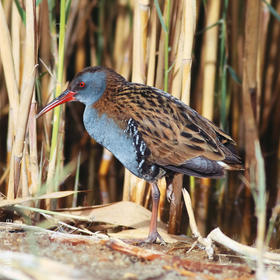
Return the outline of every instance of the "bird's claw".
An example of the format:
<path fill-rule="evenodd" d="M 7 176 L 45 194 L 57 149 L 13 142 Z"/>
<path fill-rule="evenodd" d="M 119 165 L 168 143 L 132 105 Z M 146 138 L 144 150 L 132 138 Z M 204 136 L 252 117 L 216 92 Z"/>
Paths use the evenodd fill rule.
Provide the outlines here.
<path fill-rule="evenodd" d="M 145 243 L 149 244 L 156 243 L 157 239 L 159 239 L 160 243 L 160 245 L 166 245 L 166 243 L 159 233 L 156 231 L 154 232 L 149 233 L 148 237 L 147 238 L 144 242 Z"/>

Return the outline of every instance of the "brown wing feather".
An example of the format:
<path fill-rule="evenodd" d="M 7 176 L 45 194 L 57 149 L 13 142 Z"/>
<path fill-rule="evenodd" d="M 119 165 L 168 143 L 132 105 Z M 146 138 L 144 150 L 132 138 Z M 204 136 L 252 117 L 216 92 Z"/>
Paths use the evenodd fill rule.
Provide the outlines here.
<path fill-rule="evenodd" d="M 161 165 L 181 165 L 190 159 L 198 156 L 202 156 L 211 160 L 225 160 L 225 154 L 223 144 L 219 141 L 219 136 L 225 140 L 233 143 L 232 139 L 218 128 L 214 124 L 202 117 L 195 111 L 177 99 L 166 93 L 158 89 L 140 84 L 130 83 L 126 83 L 117 87 L 111 86 L 107 88 L 107 92 L 94 106 L 101 113 L 106 111 L 106 114 L 115 119 L 121 128 L 126 129 L 127 121 L 131 118 L 137 123 L 138 129 L 151 152 L 149 157 L 149 161 Z"/>

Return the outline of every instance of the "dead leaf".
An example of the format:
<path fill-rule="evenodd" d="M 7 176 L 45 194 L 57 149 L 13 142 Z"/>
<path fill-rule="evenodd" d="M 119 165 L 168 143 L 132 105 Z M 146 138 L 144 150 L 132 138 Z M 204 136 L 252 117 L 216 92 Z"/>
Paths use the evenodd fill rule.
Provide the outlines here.
<path fill-rule="evenodd" d="M 106 206 L 91 209 L 88 208 L 80 210 L 61 211 L 64 213 L 74 214 L 77 215 L 90 217 L 94 217 L 94 222 L 102 222 L 117 225 L 135 228 L 141 228 L 149 225 L 151 217 L 151 212 L 142 206 L 132 202 L 128 201 L 120 201 L 122 202 L 113 203 Z M 159 221 L 158 227 L 166 230 L 166 225 Z"/>

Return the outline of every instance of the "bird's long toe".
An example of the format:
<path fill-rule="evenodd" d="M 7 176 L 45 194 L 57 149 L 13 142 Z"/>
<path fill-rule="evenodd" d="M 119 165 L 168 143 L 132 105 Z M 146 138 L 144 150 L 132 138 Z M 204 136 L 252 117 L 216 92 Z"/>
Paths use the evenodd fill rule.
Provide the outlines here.
<path fill-rule="evenodd" d="M 155 232 L 150 232 L 147 238 L 144 242 L 149 244 L 156 243 L 157 241 L 158 238 L 159 240 L 161 245 L 166 245 L 166 243 L 159 233 L 157 232 L 159 231 L 153 231 Z"/>

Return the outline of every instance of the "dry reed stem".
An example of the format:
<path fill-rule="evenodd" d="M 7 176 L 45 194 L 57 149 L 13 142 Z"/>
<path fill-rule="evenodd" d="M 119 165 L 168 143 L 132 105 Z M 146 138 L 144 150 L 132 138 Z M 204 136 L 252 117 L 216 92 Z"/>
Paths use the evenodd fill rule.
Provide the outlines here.
<path fill-rule="evenodd" d="M 239 13 L 239 2 L 233 1 L 230 7 L 231 17 L 230 19 L 232 23 L 230 26 L 230 29 L 227 30 L 231 33 L 230 39 L 231 38 L 230 42 L 231 49 L 230 53 L 231 59 L 230 63 L 233 68 L 239 76 L 241 76 L 242 70 L 241 65 L 242 67 L 242 61 L 239 54 L 242 53 L 241 43 L 242 38 L 238 31 L 238 27 L 240 22 Z M 232 98 L 231 104 L 232 110 L 231 118 L 232 116 L 231 129 L 231 134 L 233 138 L 239 143 L 239 146 L 241 146 L 240 140 L 242 140 L 239 134 L 240 128 L 240 96 L 241 98 L 240 91 L 240 85 L 233 81 L 232 82 L 231 94 Z"/>
<path fill-rule="evenodd" d="M 180 226 L 182 210 L 182 193 L 183 175 L 181 174 L 176 174 L 173 179 L 172 184 L 173 192 L 171 196 L 168 226 L 168 233 L 173 234 L 178 234 Z"/>
<path fill-rule="evenodd" d="M 51 49 L 50 40 L 51 42 L 50 33 L 49 13 L 48 10 L 48 2 L 47 0 L 43 0 L 40 6 L 39 21 L 39 30 L 38 34 L 40 42 L 39 47 L 39 56 L 41 61 L 42 59 L 43 63 L 42 64 L 47 67 L 50 65 Z M 50 79 L 49 75 L 44 75 L 41 79 L 41 94 L 42 104 L 46 104 L 49 98 L 49 92 L 48 88 Z M 43 69 L 46 68 L 42 66 L 41 71 L 48 71 L 48 69 Z M 50 122 L 48 122 L 49 126 L 50 128 Z"/>
<path fill-rule="evenodd" d="M 129 78 L 131 71 L 132 63 L 131 58 L 133 39 L 131 35 L 131 31 L 130 16 L 124 6 L 123 6 L 121 12 L 118 16 L 117 23 L 118 23 L 116 33 L 115 45 L 118 50 L 118 53 L 114 48 L 114 59 L 116 70 L 123 76 L 127 79 Z M 128 4 L 128 0 L 120 0 L 120 4 L 122 5 Z"/>
<path fill-rule="evenodd" d="M 147 38 L 147 31 L 149 15 L 149 11 L 150 11 L 149 7 L 150 1 L 148 0 L 137 0 L 135 4 L 134 14 L 133 33 L 133 50 L 132 73 L 132 81 L 140 83 L 145 83 L 146 79 L 146 60 Z"/>
<path fill-rule="evenodd" d="M 106 149 L 104 147 L 103 149 L 103 153 L 100 165 L 98 172 L 98 176 L 100 184 L 100 188 L 102 203 L 108 203 L 110 202 L 109 195 L 109 189 L 110 187 L 107 182 L 106 177 L 108 175 L 111 162 L 112 162 L 112 153 Z"/>
<path fill-rule="evenodd" d="M 12 54 L 11 52 L 12 48 L 11 40 L 3 8 L 2 3 L 0 3 L 0 25 L 1 35 L 3 39 L 1 40 L 0 49 L 1 60 L 2 62 L 7 90 L 9 99 L 10 109 L 12 113 L 11 115 L 13 122 L 15 128 L 17 125 L 17 121 L 19 102 L 19 97 L 17 84 L 13 81 L 17 81 L 16 76 Z"/>
<path fill-rule="evenodd" d="M 18 185 L 20 176 L 20 167 L 22 156 L 23 147 L 29 113 L 30 106 L 33 93 L 35 77 L 35 72 L 36 68 L 35 63 L 35 28 L 34 24 L 35 18 L 35 12 L 34 7 L 32 1 L 26 1 L 26 31 L 25 46 L 24 63 L 23 76 L 21 88 L 21 97 L 18 115 L 17 118 L 17 127 L 14 146 L 14 154 L 15 160 L 14 165 L 15 171 L 15 192 L 17 192 Z"/>
<path fill-rule="evenodd" d="M 3 6 L 6 18 L 8 18 L 10 16 L 11 12 L 12 2 L 10 1 L 1 1 L 3 2 Z"/>
<path fill-rule="evenodd" d="M 70 61 L 70 57 L 73 51 L 73 49 L 75 45 L 79 31 L 79 26 L 78 26 L 81 19 L 86 18 L 85 14 L 85 10 L 82 10 L 80 14 L 79 11 L 79 7 L 82 1 L 83 2 L 87 2 L 85 0 L 81 1 L 72 1 L 69 16 L 67 23 L 67 27 L 65 31 L 65 44 L 67 47 L 65 50 L 65 69 L 67 66 L 68 61 Z M 87 9 L 88 13 L 92 12 L 91 11 L 92 5 L 94 5 L 95 1 L 91 1 L 91 2 Z"/>
<path fill-rule="evenodd" d="M 172 28 L 174 31 L 173 39 L 171 43 L 172 47 L 171 52 L 170 58 L 171 56 L 171 64 L 174 63 L 173 69 L 172 74 L 171 86 L 171 90 L 170 92 L 176 97 L 180 99 L 181 98 L 182 90 L 182 82 L 183 58 L 183 48 L 184 50 L 183 41 L 184 33 L 182 29 L 183 27 L 183 10 L 182 5 L 183 1 L 179 1 L 179 4 L 177 8 L 177 16 L 175 13 L 176 19 L 174 22 L 174 27 Z M 173 61 L 174 58 L 174 62 Z"/>
<path fill-rule="evenodd" d="M 116 21 L 115 39 L 114 43 L 114 47 L 113 56 L 115 68 L 117 72 L 120 72 L 125 58 L 125 52 L 127 45 L 129 34 L 129 30 L 130 28 L 128 14 L 126 11 L 126 7 L 128 3 L 128 0 L 118 0 L 118 15 Z"/>
<path fill-rule="evenodd" d="M 14 137 L 14 124 L 13 120 L 12 111 L 10 107 L 9 109 L 8 127 L 7 136 L 7 150 L 6 163 L 9 170 L 10 170 L 11 164 L 12 153 Z M 7 181 L 6 179 L 6 192 L 4 193 L 8 194 L 8 198 L 10 199 L 14 197 L 14 190 L 13 192 L 14 186 L 13 180 L 9 180 L 9 177 Z M 9 188 L 9 185 L 10 186 L 12 187 Z M 10 192 L 9 190 L 10 189 Z"/>
<path fill-rule="evenodd" d="M 152 9 L 150 21 L 150 25 L 149 44 L 148 65 L 147 76 L 147 82 L 146 80 L 147 85 L 154 86 L 155 74 L 156 59 L 156 55 L 157 29 L 157 23 L 158 19 L 157 18 L 157 14 L 156 9 L 154 4 L 152 7 Z"/>
<path fill-rule="evenodd" d="M 130 31 L 129 30 L 125 30 L 127 31 L 127 45 L 124 52 L 123 62 L 120 70 L 120 74 L 121 72 L 123 77 L 124 76 L 127 80 L 129 78 L 131 71 L 132 66 L 131 61 L 132 45 L 132 41 L 133 41 L 131 36 L 129 36 Z M 127 22 L 126 26 L 129 26 L 129 18 L 127 15 L 126 22 Z"/>
<path fill-rule="evenodd" d="M 56 160 L 57 156 L 57 146 L 54 151 L 53 157 L 51 161 L 49 161 L 48 168 L 47 185 L 48 185 L 47 192 L 48 193 L 53 192 L 54 190 L 54 185 L 51 185 L 50 183 L 54 177 L 55 175 Z M 51 201 L 50 199 L 46 199 L 45 204 L 46 209 L 49 210 L 51 209 Z"/>
<path fill-rule="evenodd" d="M 96 52 L 95 42 L 94 35 L 94 26 L 92 22 L 90 22 L 89 30 L 90 34 L 89 41 L 90 39 L 90 65 L 97 65 Z"/>
<path fill-rule="evenodd" d="M 10 170 L 8 183 L 7 198 L 10 199 L 14 199 L 15 197 L 15 191 L 14 187 L 15 183 L 14 174 L 14 160 L 13 151 L 12 149 L 11 155 L 10 162 L 9 160 L 10 165 L 8 166 L 10 166 Z"/>
<path fill-rule="evenodd" d="M 204 40 L 204 44 L 203 53 L 204 51 L 203 62 L 204 67 L 203 76 L 203 96 L 202 115 L 208 119 L 213 120 L 214 103 L 215 95 L 216 66 L 217 62 L 218 35 L 219 26 L 215 26 L 205 32 Z M 220 15 L 220 11 L 221 1 L 212 0 L 207 2 L 207 6 L 206 27 L 211 26 L 219 20 Z"/>
<path fill-rule="evenodd" d="M 38 157 L 37 150 L 38 152 L 37 141 L 37 126 L 36 117 L 37 107 L 35 97 L 35 92 L 34 92 L 30 109 L 29 120 L 28 130 L 29 138 L 29 151 L 30 155 L 29 160 L 30 160 L 29 167 L 31 178 L 31 184 L 30 189 L 31 187 L 30 193 L 34 195 L 37 194 L 38 190 L 39 180 L 39 174 Z"/>
<path fill-rule="evenodd" d="M 183 23 L 184 37 L 183 42 L 184 40 L 183 47 L 184 45 L 183 52 L 183 58 L 182 81 L 182 92 L 181 99 L 184 103 L 189 104 L 190 100 L 190 82 L 191 76 L 192 54 L 193 40 L 195 32 L 196 24 L 196 0 L 184 0 L 184 5 L 185 7 L 183 13 Z"/>
<path fill-rule="evenodd" d="M 257 141 L 258 137 L 255 118 L 256 106 L 255 98 L 256 98 L 257 85 L 257 81 L 256 76 L 257 70 L 258 44 L 259 40 L 258 35 L 259 14 L 260 10 L 259 4 L 258 4 L 253 0 L 248 0 L 247 5 L 246 11 L 245 34 L 244 48 L 243 71 L 242 89 L 243 95 L 243 111 L 245 123 L 245 140 L 246 158 L 245 167 L 247 171 L 247 177 L 249 182 L 248 168 L 254 168 L 254 170 L 256 166 L 255 151 L 255 142 Z"/>
<path fill-rule="evenodd" d="M 258 54 L 258 58 L 257 63 L 258 63 L 257 70 L 257 78 L 258 76 L 257 83 L 257 89 L 258 87 L 257 96 L 256 121 L 259 125 L 260 123 L 261 101 L 262 93 L 261 89 L 262 89 L 263 82 L 262 75 L 264 67 L 265 59 L 265 54 L 267 42 L 268 29 L 268 25 L 270 18 L 270 13 L 268 8 L 266 4 L 262 2 L 261 5 L 260 9 L 259 26 L 260 26 L 259 31 L 259 38 L 260 42 Z M 272 1 L 267 1 L 268 3 Z"/>
<path fill-rule="evenodd" d="M 24 144 L 23 154 L 22 158 L 21 167 L 20 187 L 19 189 L 21 189 L 22 195 L 21 194 L 22 198 L 30 197 L 29 196 L 28 179 L 27 173 L 28 173 L 27 163 L 26 160 L 28 156 L 27 151 L 27 146 L 28 145 Z"/>
<path fill-rule="evenodd" d="M 77 46 L 75 60 L 75 73 L 80 72 L 84 67 L 85 69 L 86 57 L 86 51 L 84 41 L 87 29 L 87 26 L 86 21 L 89 17 L 84 15 L 88 12 L 89 14 L 87 2 L 85 1 L 79 1 L 79 12 L 78 25 L 77 29 L 80 31 L 77 33 L 76 44 Z"/>
<path fill-rule="evenodd" d="M 160 39 L 159 37 L 158 55 L 157 65 L 155 82 L 155 86 L 160 89 L 162 89 L 164 85 L 164 52 L 165 46 L 164 44 L 166 35 L 164 30 L 161 26 Z M 166 18 L 168 9 L 168 1 L 164 1 L 163 18 Z"/>
<path fill-rule="evenodd" d="M 125 169 L 124 177 L 123 192 L 122 200 L 125 201 L 129 201 L 130 199 L 130 193 L 131 177 L 132 175 L 128 169 Z"/>
<path fill-rule="evenodd" d="M 99 176 L 104 177 L 108 174 L 112 157 L 112 153 L 106 149 L 104 147 L 103 152 L 103 153 L 101 162 L 98 174 Z"/>
<path fill-rule="evenodd" d="M 20 73 L 20 35 L 21 19 L 18 10 L 14 1 L 13 0 L 12 9 L 12 20 L 11 25 L 12 45 L 12 56 L 13 58 L 16 82 L 17 87 L 19 87 Z"/>

